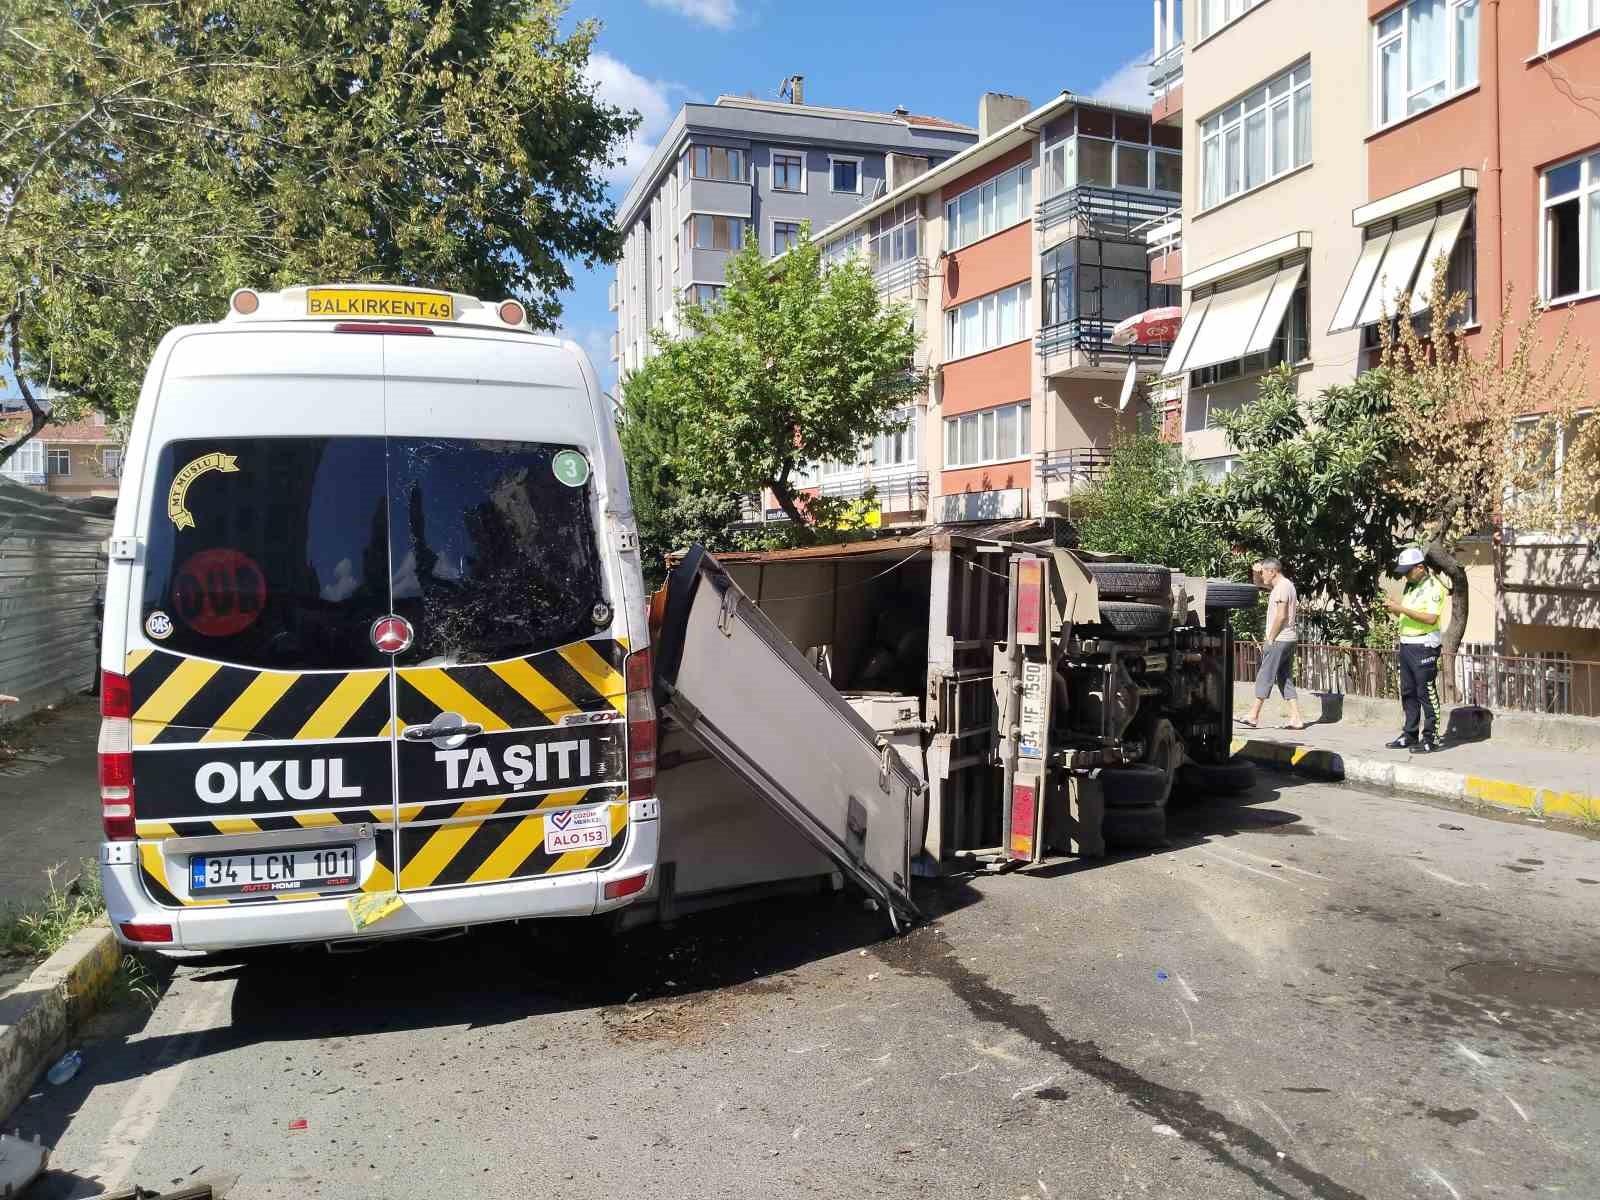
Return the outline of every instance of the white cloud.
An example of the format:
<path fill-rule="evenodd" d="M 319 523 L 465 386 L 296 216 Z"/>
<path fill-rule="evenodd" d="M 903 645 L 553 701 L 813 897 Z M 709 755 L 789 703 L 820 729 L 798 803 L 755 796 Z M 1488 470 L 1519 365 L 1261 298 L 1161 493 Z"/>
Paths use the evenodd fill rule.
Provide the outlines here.
<path fill-rule="evenodd" d="M 720 30 L 731 29 L 740 14 L 738 0 L 646 0 L 651 7 L 671 11 Z"/>
<path fill-rule="evenodd" d="M 625 111 L 637 111 L 642 123 L 624 147 L 623 160 L 608 173 L 607 182 L 625 188 L 645 165 L 661 134 L 670 123 L 676 107 L 672 97 L 679 89 L 676 85 L 643 77 L 616 58 L 604 53 L 596 53 L 591 56 L 585 72 L 595 85 L 600 99 Z"/>
<path fill-rule="evenodd" d="M 1149 107 L 1151 102 L 1149 83 L 1150 63 L 1148 55 L 1143 55 L 1127 63 L 1097 84 L 1089 93 L 1092 98 L 1114 103 L 1138 107 Z"/>

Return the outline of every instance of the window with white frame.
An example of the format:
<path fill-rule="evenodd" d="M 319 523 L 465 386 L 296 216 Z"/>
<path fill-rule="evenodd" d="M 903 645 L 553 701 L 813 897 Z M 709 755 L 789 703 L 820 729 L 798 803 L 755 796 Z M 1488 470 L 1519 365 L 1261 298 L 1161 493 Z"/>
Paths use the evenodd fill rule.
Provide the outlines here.
<path fill-rule="evenodd" d="M 859 226 L 846 233 L 827 242 L 823 247 L 821 256 L 823 268 L 828 268 L 836 265 L 851 257 L 861 253 L 866 241 L 866 232 L 864 227 Z"/>
<path fill-rule="evenodd" d="M 873 459 L 874 465 L 880 468 L 909 466 L 917 463 L 917 409 L 909 407 L 895 411 L 891 418 L 896 424 L 895 428 L 879 435 L 875 440 Z"/>
<path fill-rule="evenodd" d="M 1202 39 L 1210 36 L 1265 0 L 1200 0 L 1200 11 L 1199 28 Z"/>
<path fill-rule="evenodd" d="M 861 190 L 862 158 L 831 156 L 830 154 L 830 187 L 833 192 L 859 194 Z"/>
<path fill-rule="evenodd" d="M 689 285 L 684 294 L 685 298 L 688 303 L 698 307 L 706 307 L 714 304 L 719 300 L 724 290 L 722 285 L 699 283 Z"/>
<path fill-rule="evenodd" d="M 1282 364 L 1297 364 L 1309 360 L 1309 270 L 1301 275 L 1284 310 L 1282 319 L 1265 350 L 1190 371 L 1191 389 L 1206 388 L 1265 371 Z M 1189 420 L 1201 419 L 1202 424 L 1186 426 L 1190 432 L 1210 427 L 1216 409 L 1202 405 L 1197 410 L 1191 406 Z"/>
<path fill-rule="evenodd" d="M 805 159 L 803 154 L 797 152 L 774 150 L 772 154 L 771 179 L 771 188 L 775 191 L 801 193 L 805 192 Z"/>
<path fill-rule="evenodd" d="M 697 249 L 736 251 L 742 249 L 745 223 L 742 217 L 702 214 L 694 214 L 687 221 L 691 231 L 691 245 Z"/>
<path fill-rule="evenodd" d="M 1031 454 L 1030 403 L 1024 402 L 948 418 L 944 422 L 944 467 L 949 468 L 970 467 L 1018 460 Z"/>
<path fill-rule="evenodd" d="M 1044 131 L 1041 167 L 1043 174 L 1042 196 L 1047 199 L 1082 185 L 1163 192 L 1177 196 L 1182 190 L 1181 128 L 1174 125 L 1153 125 L 1146 117 L 1081 107 L 1051 123 Z"/>
<path fill-rule="evenodd" d="M 1024 283 L 977 298 L 946 311 L 946 359 L 950 360 L 980 353 L 1025 339 L 1029 334 L 1027 314 L 1031 292 L 1031 283 Z"/>
<path fill-rule="evenodd" d="M 69 449 L 46 449 L 46 472 L 51 475 L 67 477 L 71 475 L 71 454 Z"/>
<path fill-rule="evenodd" d="M 873 272 L 882 272 L 902 263 L 915 260 L 919 253 L 920 209 L 918 200 L 913 198 L 901 202 L 870 221 L 869 228 L 869 253 Z"/>
<path fill-rule="evenodd" d="M 42 476 L 46 470 L 44 445 L 36 440 L 30 440 L 22 445 L 0 468 L 0 473 L 13 479 Z"/>
<path fill-rule="evenodd" d="M 1543 266 L 1541 274 L 1543 299 L 1552 301 L 1600 291 L 1600 152 L 1546 169 L 1541 180 L 1543 220 L 1542 248 Z"/>
<path fill-rule="evenodd" d="M 748 182 L 748 162 L 745 150 L 718 146 L 691 146 L 689 155 L 692 176 L 697 179 L 733 182 Z"/>
<path fill-rule="evenodd" d="M 1600 28 L 1600 0 L 1541 0 L 1542 15 L 1541 30 L 1541 47 L 1547 49 L 1555 47 Z"/>
<path fill-rule="evenodd" d="M 1478 0 L 1411 0 L 1374 22 L 1374 109 L 1376 126 L 1381 128 L 1436 105 L 1478 84 L 1479 23 Z"/>
<path fill-rule="evenodd" d="M 1024 164 L 1006 171 L 978 186 L 971 188 L 946 203 L 946 248 L 953 251 L 1026 220 L 1031 214 L 1031 168 Z"/>
<path fill-rule="evenodd" d="M 121 448 L 103 448 L 101 452 L 101 467 L 104 474 L 112 478 L 119 478 L 121 473 L 124 453 Z"/>
<path fill-rule="evenodd" d="M 772 225 L 772 256 L 779 255 L 799 244 L 801 232 L 801 223 L 792 221 L 781 221 L 775 220 Z"/>
<path fill-rule="evenodd" d="M 1600 419 L 1592 409 L 1576 413 L 1571 422 L 1552 428 L 1545 418 L 1531 417 L 1519 419 L 1512 430 L 1512 460 L 1524 478 L 1537 477 L 1543 481 L 1534 492 L 1508 487 L 1505 496 L 1505 510 L 1512 517 L 1520 506 L 1525 517 L 1530 503 L 1555 513 L 1568 512 L 1565 489 L 1568 482 L 1581 482 L 1582 476 L 1578 464 L 1573 461 L 1583 444 L 1583 433 L 1590 422 Z M 1588 505 L 1588 514 L 1600 519 L 1600 509 Z M 1577 510 L 1573 515 L 1581 516 L 1585 507 L 1581 503 L 1574 506 Z"/>
<path fill-rule="evenodd" d="M 1202 208 L 1210 208 L 1230 198 L 1256 188 L 1311 161 L 1312 141 L 1310 62 L 1300 64 L 1201 122 Z"/>

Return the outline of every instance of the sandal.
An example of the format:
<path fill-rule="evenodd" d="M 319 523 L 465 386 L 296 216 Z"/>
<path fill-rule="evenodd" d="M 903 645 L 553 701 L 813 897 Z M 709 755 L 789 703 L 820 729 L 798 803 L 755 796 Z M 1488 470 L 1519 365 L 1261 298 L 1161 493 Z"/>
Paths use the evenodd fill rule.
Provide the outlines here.
<path fill-rule="evenodd" d="M 1303 724 L 1288 724 L 1281 727 L 1287 731 L 1304 731 L 1307 727 Z"/>
<path fill-rule="evenodd" d="M 1254 730 L 1258 728 L 1257 723 L 1247 718 L 1235 718 L 1235 724 Z"/>

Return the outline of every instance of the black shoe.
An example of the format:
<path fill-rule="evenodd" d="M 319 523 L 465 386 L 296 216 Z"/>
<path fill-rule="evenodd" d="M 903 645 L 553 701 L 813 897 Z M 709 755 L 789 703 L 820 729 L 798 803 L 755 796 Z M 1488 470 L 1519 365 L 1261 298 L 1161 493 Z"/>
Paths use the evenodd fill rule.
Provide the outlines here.
<path fill-rule="evenodd" d="M 1417 740 L 1414 736 L 1406 734 L 1402 734 L 1389 742 L 1385 743 L 1385 748 L 1396 749 L 1410 749 L 1414 747 Z"/>
<path fill-rule="evenodd" d="M 1424 754 L 1436 752 L 1443 749 L 1443 743 L 1436 737 L 1432 738 L 1424 737 L 1411 747 L 1411 752 Z"/>

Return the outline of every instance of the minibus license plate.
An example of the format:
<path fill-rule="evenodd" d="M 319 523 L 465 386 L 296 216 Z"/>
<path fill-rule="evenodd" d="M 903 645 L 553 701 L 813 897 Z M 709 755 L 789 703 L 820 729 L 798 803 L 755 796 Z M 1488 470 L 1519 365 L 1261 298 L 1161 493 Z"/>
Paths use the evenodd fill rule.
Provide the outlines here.
<path fill-rule="evenodd" d="M 355 882 L 355 848 L 351 846 L 329 846 L 312 849 L 191 857 L 190 862 L 190 891 L 195 894 L 266 894 L 305 890 L 322 890 L 353 886 Z"/>

